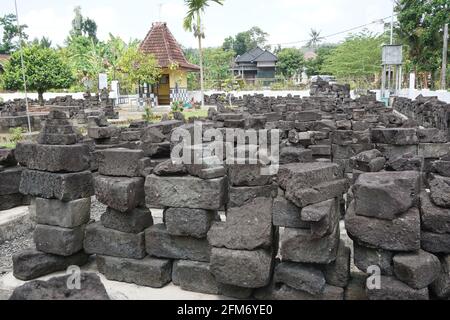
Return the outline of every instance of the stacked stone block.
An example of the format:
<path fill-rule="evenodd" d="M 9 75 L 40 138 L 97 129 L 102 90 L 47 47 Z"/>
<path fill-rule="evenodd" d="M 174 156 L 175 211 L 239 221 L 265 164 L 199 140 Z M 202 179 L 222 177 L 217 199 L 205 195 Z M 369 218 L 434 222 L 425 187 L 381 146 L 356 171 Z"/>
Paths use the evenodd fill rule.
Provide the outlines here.
<path fill-rule="evenodd" d="M 12 149 L 0 148 L 0 211 L 9 209 L 23 205 L 29 202 L 26 197 L 19 192 L 20 181 L 23 167 L 17 165 L 17 161 L 14 155 L 14 150 Z"/>
<path fill-rule="evenodd" d="M 84 231 L 90 218 L 90 207 L 93 191 L 92 174 L 89 170 L 90 164 L 90 154 L 89 149 L 86 145 L 78 144 L 78 138 L 64 113 L 56 110 L 52 110 L 38 138 L 38 143 L 25 143 L 19 144 L 16 150 L 16 157 L 19 162 L 27 166 L 27 170 L 23 171 L 20 184 L 20 193 L 36 198 L 36 220 L 37 224 L 34 234 L 34 241 L 36 248 L 19 254 L 13 257 L 14 276 L 22 280 L 30 280 L 59 270 L 63 270 L 71 265 L 82 265 L 87 262 L 88 257 L 83 250 Z"/>
<path fill-rule="evenodd" d="M 336 300 L 343 300 L 344 290 L 348 283 L 350 275 L 350 250 L 340 239 L 340 222 L 339 200 L 348 188 L 347 180 L 342 178 L 337 164 L 314 162 L 302 164 L 292 164 L 281 166 L 278 175 L 279 192 L 273 206 L 273 224 L 280 229 L 280 247 L 279 256 L 281 260 L 276 265 L 272 282 L 269 286 L 256 292 L 256 297 L 260 299 Z"/>

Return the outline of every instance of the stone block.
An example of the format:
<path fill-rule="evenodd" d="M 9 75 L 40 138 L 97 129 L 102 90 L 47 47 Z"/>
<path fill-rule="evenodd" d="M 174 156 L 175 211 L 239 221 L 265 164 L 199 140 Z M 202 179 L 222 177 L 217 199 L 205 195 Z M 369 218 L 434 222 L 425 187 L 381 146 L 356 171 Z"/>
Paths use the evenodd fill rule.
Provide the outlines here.
<path fill-rule="evenodd" d="M 209 262 L 210 258 L 210 245 L 206 239 L 200 239 L 189 237 L 173 236 L 169 234 L 164 225 L 160 224 L 148 228 L 145 232 L 146 249 L 148 254 L 155 257 L 182 260 L 189 260 L 205 262 Z"/>
<path fill-rule="evenodd" d="M 101 225 L 100 222 L 90 224 L 86 227 L 86 231 L 84 243 L 84 248 L 87 253 L 92 254 L 111 256 L 120 258 L 141 259 L 146 256 L 145 249 L 145 244 L 144 233 L 132 234 L 134 233 L 126 233 L 106 228 Z"/>
<path fill-rule="evenodd" d="M 338 130 L 336 131 L 335 131 L 331 134 L 332 144 L 340 145 L 343 146 L 355 144 L 366 144 L 371 143 L 370 131 L 362 131 L 342 130 Z"/>
<path fill-rule="evenodd" d="M 445 208 L 439 207 L 432 203 L 430 196 L 425 190 L 420 195 L 420 208 L 422 228 L 424 230 L 436 233 L 450 233 L 450 208 Z"/>
<path fill-rule="evenodd" d="M 64 256 L 70 256 L 78 252 L 83 249 L 83 244 L 85 228 L 85 224 L 71 229 L 37 224 L 33 234 L 34 241 L 36 245 L 36 249 L 43 252 Z"/>
<path fill-rule="evenodd" d="M 308 149 L 293 147 L 285 147 L 280 149 L 280 156 L 279 163 L 282 165 L 292 163 L 297 163 L 312 162 L 313 160 L 312 155 L 312 151 Z"/>
<path fill-rule="evenodd" d="M 327 283 L 333 286 L 344 288 L 348 285 L 350 278 L 350 264 L 351 252 L 350 248 L 346 246 L 344 241 L 340 239 L 339 243 L 336 259 L 335 261 L 329 264 L 324 267 L 324 275 Z"/>
<path fill-rule="evenodd" d="M 272 198 L 276 197 L 277 193 L 277 186 L 273 184 L 271 185 L 260 186 L 252 187 L 229 187 L 229 199 L 227 204 L 228 208 L 237 207 L 242 206 L 248 202 L 253 200 L 256 198 Z"/>
<path fill-rule="evenodd" d="M 81 172 L 89 169 L 91 158 L 89 146 L 81 144 L 65 145 L 44 145 L 32 143 L 19 143 L 15 153 L 17 160 L 21 163 L 26 165 L 28 169 L 35 170 L 53 172 Z"/>
<path fill-rule="evenodd" d="M 0 211 L 7 210 L 24 205 L 26 197 L 19 193 L 15 193 L 17 194 L 1 195 L 0 196 Z"/>
<path fill-rule="evenodd" d="M 450 236 L 448 233 L 444 234 L 422 231 L 421 236 L 421 245 L 423 249 L 429 252 L 440 254 L 450 254 Z"/>
<path fill-rule="evenodd" d="M 418 156 L 425 158 L 436 158 L 434 159 L 440 158 L 444 156 L 449 153 L 450 149 L 450 143 L 420 143 L 418 147 Z"/>
<path fill-rule="evenodd" d="M 420 181 L 418 172 L 414 171 L 407 171 L 403 172 L 389 172 L 369 173 L 361 174 L 353 187 L 356 214 L 364 216 L 377 218 L 381 219 L 392 220 L 418 203 L 419 190 L 420 186 Z"/>
<path fill-rule="evenodd" d="M 371 139 L 373 143 L 385 144 L 400 145 L 413 145 L 418 144 L 419 140 L 418 141 L 416 129 L 412 128 L 385 128 L 375 129 L 374 127 L 371 131 Z"/>
<path fill-rule="evenodd" d="M 76 265 L 81 266 L 85 265 L 88 261 L 89 256 L 82 251 L 70 256 L 64 256 L 46 253 L 38 251 L 35 249 L 29 249 L 12 256 L 13 263 L 13 275 L 18 279 L 24 281 L 32 280 L 52 273 L 65 270 L 70 266 Z"/>
<path fill-rule="evenodd" d="M 212 248 L 210 269 L 218 282 L 231 285 L 247 288 L 259 288 L 268 285 L 270 281 L 273 263 L 273 256 L 271 252 L 261 249 L 253 251 L 237 250 L 233 250 L 222 248 Z"/>
<path fill-rule="evenodd" d="M 214 210 L 218 210 L 222 208 L 227 198 L 227 178 L 221 178 L 206 180 L 190 176 L 180 177 L 161 177 L 154 175 L 149 175 L 146 180 L 145 186 L 146 202 L 148 207 L 158 206 L 169 207 L 180 207 L 196 209 Z"/>
<path fill-rule="evenodd" d="M 332 151 L 333 159 L 349 159 L 365 151 L 372 150 L 374 146 L 373 144 L 356 144 L 344 145 L 344 146 L 333 144 L 332 147 Z"/>
<path fill-rule="evenodd" d="M 272 225 L 272 198 L 256 198 L 240 207 L 235 207 L 227 209 L 227 217 L 226 222 L 214 224 L 208 234 L 208 240 L 211 245 L 215 247 L 225 247 L 229 249 L 244 250 L 254 250 L 260 248 L 266 248 L 272 245 L 273 226 Z"/>
<path fill-rule="evenodd" d="M 398 145 L 380 144 L 376 144 L 376 149 L 378 149 L 388 161 L 393 161 L 399 158 L 402 158 L 405 154 L 409 154 L 413 156 L 417 156 L 418 154 L 418 145 Z"/>
<path fill-rule="evenodd" d="M 417 130 L 417 136 L 419 140 L 420 143 L 443 143 L 447 142 L 447 139 L 445 131 L 440 130 L 436 128 L 420 128 L 418 129 Z"/>
<path fill-rule="evenodd" d="M 193 292 L 216 295 L 219 294 L 219 285 L 210 270 L 210 264 L 205 262 L 201 262 L 184 260 L 180 260 L 173 263 L 172 280 L 174 284 L 181 287 L 181 289 Z"/>
<path fill-rule="evenodd" d="M 434 161 L 432 164 L 432 172 L 445 177 L 450 177 L 450 161 L 443 161 L 437 160 L 439 161 Z"/>
<path fill-rule="evenodd" d="M 140 176 L 139 169 L 139 160 L 143 158 L 144 154 L 142 150 L 135 150 L 120 148 L 115 148 L 104 150 L 99 152 L 99 172 L 101 175 L 112 176 L 135 177 Z"/>
<path fill-rule="evenodd" d="M 405 213 L 392 220 L 384 220 L 356 215 L 353 201 L 349 206 L 346 213 L 345 222 L 346 228 L 349 235 L 352 239 L 362 245 L 369 247 L 378 248 L 391 251 L 415 251 L 420 249 L 420 217 L 419 210 L 414 207 L 410 209 Z"/>
<path fill-rule="evenodd" d="M 365 273 L 357 272 L 352 272 L 349 283 L 345 289 L 344 296 L 344 300 L 355 301 L 363 300 L 361 301 L 368 300 L 368 299 L 365 288 L 366 288 L 366 282 L 367 276 Z"/>
<path fill-rule="evenodd" d="M 315 156 L 331 156 L 332 152 L 331 151 L 331 145 L 313 145 L 309 146 L 309 148 L 312 152 L 312 155 Z"/>
<path fill-rule="evenodd" d="M 131 211 L 135 208 L 144 204 L 145 195 L 144 194 L 144 178 L 111 177 L 99 175 L 94 177 L 95 193 L 98 200 L 104 204 L 118 211 L 123 212 Z"/>
<path fill-rule="evenodd" d="M 146 257 L 140 260 L 97 255 L 96 260 L 98 270 L 109 280 L 135 284 L 141 286 L 156 288 L 162 288 L 171 281 L 172 266 L 172 262 L 169 260 Z"/>
<path fill-rule="evenodd" d="M 256 299 L 261 300 L 292 300 L 290 301 L 298 300 L 302 301 L 306 300 L 315 301 L 327 300 L 332 301 L 338 301 L 344 299 L 344 289 L 337 287 L 326 285 L 322 294 L 318 295 L 312 295 L 304 291 L 297 290 L 287 285 L 282 285 L 279 287 L 272 285 L 266 288 L 258 289 L 255 293 Z"/>
<path fill-rule="evenodd" d="M 110 138 L 116 136 L 120 134 L 120 128 L 112 126 L 107 126 L 109 127 L 88 127 L 88 136 L 93 139 L 103 139 Z"/>
<path fill-rule="evenodd" d="M 36 198 L 35 202 L 36 208 L 36 219 L 37 223 L 47 225 L 56 226 L 64 228 L 75 228 L 88 223 L 90 218 L 91 198 L 83 198 L 67 202 L 63 202 L 59 200 L 55 200 L 40 198 Z"/>
<path fill-rule="evenodd" d="M 304 263 L 327 264 L 335 261 L 339 242 L 339 231 L 337 227 L 332 234 L 322 238 L 318 239 L 312 237 L 309 230 L 286 228 L 280 235 L 280 239 L 281 247 L 280 252 L 283 260 Z"/>
<path fill-rule="evenodd" d="M 136 208 L 130 211 L 125 213 L 115 210 L 111 208 L 107 208 L 106 212 L 101 216 L 101 221 L 102 225 L 106 228 L 111 229 L 122 232 L 129 233 L 135 233 L 135 234 L 143 232 L 144 230 L 153 225 L 153 219 L 150 210 L 146 208 Z"/>
<path fill-rule="evenodd" d="M 20 186 L 20 192 L 27 195 L 49 199 L 57 199 L 63 201 L 70 201 L 82 198 L 86 198 L 92 196 L 94 193 L 93 181 L 91 172 L 86 171 L 78 173 L 72 173 L 62 174 L 31 170 L 24 170 L 22 174 Z"/>
<path fill-rule="evenodd" d="M 275 267 L 274 278 L 275 283 L 283 283 L 295 289 L 303 291 L 313 295 L 318 295 L 324 292 L 326 281 L 323 272 L 317 268 L 310 266 L 296 263 L 288 262 L 282 262 Z"/>
<path fill-rule="evenodd" d="M 356 267 L 364 273 L 368 273 L 368 268 L 372 266 L 377 266 L 381 269 L 381 274 L 391 276 L 393 275 L 393 261 L 392 261 L 394 253 L 390 251 L 365 247 L 360 245 L 356 242 L 354 242 L 354 263 Z"/>
<path fill-rule="evenodd" d="M 450 178 L 437 175 L 432 173 L 429 177 L 428 181 L 430 188 L 431 194 L 430 194 L 432 202 L 438 206 L 446 208 L 450 208 Z"/>
<path fill-rule="evenodd" d="M 9 149 L 1 147 L 0 148 L 0 166 L 10 167 L 11 166 L 15 166 L 17 163 L 17 161 L 14 154 L 15 152 L 15 150 L 13 149 Z"/>
<path fill-rule="evenodd" d="M 212 224 L 215 220 L 220 219 L 216 211 L 199 209 L 177 208 L 168 208 L 164 213 L 165 223 L 168 233 L 175 236 L 188 236 L 201 239 L 202 238 L 206 238 L 207 234 L 210 229 Z"/>
<path fill-rule="evenodd" d="M 303 207 L 325 201 L 332 198 L 336 198 L 340 197 L 347 192 L 348 188 L 348 183 L 347 179 L 341 179 L 337 180 L 333 180 L 328 182 L 321 183 L 311 187 L 302 189 L 298 189 L 293 186 L 288 188 L 286 191 L 286 198 L 292 202 L 299 207 Z"/>
<path fill-rule="evenodd" d="M 439 275 L 441 269 L 441 265 L 438 257 L 422 250 L 415 253 L 402 253 L 395 255 L 393 259 L 395 276 L 401 281 L 405 283 L 409 286 L 415 289 L 422 289 L 428 287 Z"/>
<path fill-rule="evenodd" d="M 17 167 L 6 168 L 5 170 L 1 171 L 0 172 L 0 195 L 10 195 L 19 193 L 20 182 L 21 180 L 21 176 L 23 169 L 22 167 L 16 166 Z"/>
<path fill-rule="evenodd" d="M 336 179 L 338 167 L 336 164 L 315 162 L 310 163 L 297 163 L 280 166 L 278 173 L 278 184 L 283 190 L 287 190 L 289 188 L 298 188 L 298 189 L 311 187 L 320 183 Z"/>
<path fill-rule="evenodd" d="M 450 298 L 450 255 L 447 255 L 441 258 L 441 269 L 438 278 L 433 282 L 431 286 L 431 290 L 435 296 L 441 299 L 446 299 Z"/>
<path fill-rule="evenodd" d="M 381 276 L 380 283 L 381 281 L 381 288 L 366 288 L 367 296 L 369 300 L 429 300 L 429 295 L 428 288 L 417 290 L 412 288 L 400 281 L 393 277 Z"/>
<path fill-rule="evenodd" d="M 309 229 L 311 224 L 301 220 L 301 208 L 298 207 L 290 201 L 281 196 L 276 198 L 273 203 L 273 226 L 294 228 Z"/>
<path fill-rule="evenodd" d="M 228 175 L 230 182 L 233 186 L 258 186 L 267 185 L 272 183 L 272 176 L 262 174 L 263 167 L 259 164 L 241 164 L 237 163 L 228 166 Z"/>

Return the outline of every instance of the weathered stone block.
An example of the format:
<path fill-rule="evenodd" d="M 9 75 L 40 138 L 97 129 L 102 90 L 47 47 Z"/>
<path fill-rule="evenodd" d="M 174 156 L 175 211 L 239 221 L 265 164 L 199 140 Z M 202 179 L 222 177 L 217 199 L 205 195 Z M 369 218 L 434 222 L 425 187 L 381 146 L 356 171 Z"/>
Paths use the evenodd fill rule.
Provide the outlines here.
<path fill-rule="evenodd" d="M 293 147 L 285 147 L 280 150 L 280 156 L 279 163 L 282 165 L 292 163 L 298 163 L 311 162 L 313 161 L 312 156 L 312 151 L 308 149 Z"/>
<path fill-rule="evenodd" d="M 229 199 L 227 204 L 228 208 L 237 207 L 242 206 L 248 202 L 253 200 L 256 198 L 272 198 L 276 197 L 277 193 L 277 186 L 274 184 L 270 185 L 251 187 L 229 187 Z"/>
<path fill-rule="evenodd" d="M 123 212 L 131 211 L 135 208 L 144 204 L 144 178 L 109 177 L 107 176 L 98 175 L 94 177 L 95 193 L 98 200 L 104 204 L 118 211 Z"/>
<path fill-rule="evenodd" d="M 438 257 L 422 250 L 420 250 L 416 253 L 403 253 L 395 255 L 393 259 L 395 276 L 401 281 L 405 283 L 409 286 L 415 289 L 422 289 L 428 287 L 439 275 L 441 269 L 441 265 Z"/>
<path fill-rule="evenodd" d="M 309 163 L 297 163 L 280 166 L 278 174 L 278 183 L 281 188 L 285 190 L 292 188 L 308 188 L 323 182 L 333 180 L 337 177 L 338 171 L 338 167 L 336 164 L 315 162 Z"/>
<path fill-rule="evenodd" d="M 64 256 L 70 256 L 78 252 L 83 249 L 83 244 L 85 228 L 85 225 L 79 226 L 75 228 L 71 229 L 52 226 L 42 225 L 38 224 L 36 227 L 33 235 L 37 250 L 48 253 Z"/>
<path fill-rule="evenodd" d="M 347 231 L 350 237 L 354 240 L 365 246 L 378 248 L 386 250 L 397 251 L 414 251 L 420 249 L 420 217 L 419 210 L 414 207 L 409 210 L 405 213 L 392 220 L 385 220 L 360 216 L 355 214 L 354 204 L 352 201 L 347 211 L 345 219 Z"/>
<path fill-rule="evenodd" d="M 449 153 L 450 149 L 450 143 L 420 143 L 418 147 L 418 154 L 420 157 L 427 158 L 436 158 L 434 159 L 440 158 L 445 155 Z"/>
<path fill-rule="evenodd" d="M 143 232 L 138 234 L 126 233 L 106 228 L 101 225 L 101 223 L 94 223 L 87 226 L 84 243 L 84 248 L 87 253 L 124 258 L 137 259 L 141 259 L 146 256 L 145 249 L 145 241 Z"/>
<path fill-rule="evenodd" d="M 420 195 L 420 208 L 422 228 L 424 230 L 436 233 L 450 233 L 450 208 L 445 208 L 439 207 L 433 204 L 428 193 L 424 191 Z"/>
<path fill-rule="evenodd" d="M 301 220 L 301 209 L 291 202 L 283 197 L 277 197 L 273 203 L 273 224 L 274 226 L 295 228 L 308 229 L 310 228 L 310 224 L 306 222 Z"/>
<path fill-rule="evenodd" d="M 169 234 L 176 236 L 190 236 L 196 238 L 205 238 L 214 220 L 220 219 L 216 211 L 199 209 L 177 208 L 169 208 L 164 213 L 166 227 Z"/>
<path fill-rule="evenodd" d="M 368 268 L 372 266 L 377 266 L 381 269 L 381 274 L 390 276 L 394 274 L 393 271 L 393 262 L 392 260 L 394 253 L 386 250 L 369 248 L 360 245 L 356 242 L 354 242 L 354 263 L 357 268 L 366 274 L 368 272 Z"/>
<path fill-rule="evenodd" d="M 272 176 L 262 174 L 263 167 L 259 164 L 237 164 L 229 165 L 228 174 L 230 182 L 233 186 L 259 186 L 264 185 L 271 184 L 272 180 Z"/>
<path fill-rule="evenodd" d="M 54 198 L 63 201 L 70 201 L 82 198 L 86 198 L 92 196 L 94 193 L 93 181 L 91 172 L 85 171 L 86 172 L 61 174 L 30 170 L 23 170 L 20 186 L 20 192 L 23 194 L 50 199 Z"/>
<path fill-rule="evenodd" d="M 88 261 L 89 256 L 82 251 L 70 256 L 63 256 L 41 252 L 34 249 L 30 249 L 14 255 L 12 256 L 13 263 L 13 275 L 18 279 L 24 281 L 32 280 L 58 271 L 64 271 L 70 266 L 74 265 L 81 266 L 85 265 Z"/>
<path fill-rule="evenodd" d="M 53 172 L 79 172 L 87 170 L 90 168 L 91 155 L 90 154 L 89 146 L 81 144 L 67 145 L 44 145 L 32 143 L 19 143 L 15 153 L 17 160 L 21 163 L 26 165 L 28 169 L 35 170 Z"/>
<path fill-rule="evenodd" d="M 235 250 L 220 248 L 212 248 L 210 269 L 218 282 L 248 288 L 257 288 L 267 286 L 270 280 L 273 263 L 273 257 L 271 252 L 262 249 L 253 251 Z"/>
<path fill-rule="evenodd" d="M 41 198 L 36 198 L 35 202 L 36 206 L 36 219 L 37 223 L 65 228 L 74 228 L 88 223 L 90 218 L 90 214 L 91 198 L 83 198 L 67 202 L 63 202 L 59 200 L 53 200 Z"/>
<path fill-rule="evenodd" d="M 434 174 L 430 174 L 428 182 L 430 187 L 431 194 L 430 194 L 432 202 L 438 206 L 446 208 L 450 208 L 450 178 L 441 176 Z"/>
<path fill-rule="evenodd" d="M 400 145 L 414 145 L 419 143 L 416 132 L 416 129 L 412 128 L 389 128 L 377 129 L 373 128 L 375 129 L 371 129 L 371 139 L 373 143 L 385 144 Z"/>
<path fill-rule="evenodd" d="M 149 227 L 153 225 L 153 219 L 150 210 L 146 208 L 136 208 L 131 211 L 125 213 L 115 210 L 111 208 L 107 208 L 107 210 L 101 217 L 101 222 L 104 227 L 110 229 L 116 230 L 121 232 L 130 233 L 140 233 Z"/>
<path fill-rule="evenodd" d="M 417 290 L 412 288 L 400 281 L 393 277 L 381 276 L 381 288 L 366 288 L 366 292 L 369 300 L 429 300 L 429 295 L 428 288 Z"/>
<path fill-rule="evenodd" d="M 163 287 L 171 281 L 172 264 L 170 260 L 147 257 L 141 260 L 104 256 L 97 254 L 96 261 L 99 272 L 101 273 L 109 280 L 137 284 L 135 285 L 157 288 Z"/>
<path fill-rule="evenodd" d="M 114 149 L 109 149 L 99 152 L 99 173 L 103 175 L 110 176 L 114 176 L 135 177 L 139 176 L 139 160 L 145 156 L 142 150 L 135 150 L 120 148 L 112 148 Z"/>
<path fill-rule="evenodd" d="M 327 264 L 333 262 L 336 258 L 339 240 L 339 231 L 337 227 L 332 234 L 322 238 L 318 239 L 312 237 L 309 230 L 286 228 L 280 235 L 280 239 L 281 247 L 280 252 L 283 260 L 304 263 L 308 263 Z"/>
<path fill-rule="evenodd" d="M 334 180 L 327 182 L 321 183 L 309 188 L 298 189 L 293 186 L 286 190 L 286 198 L 291 201 L 296 205 L 303 208 L 303 207 L 325 201 L 332 198 L 338 198 L 348 191 L 348 183 L 347 179 L 340 179 L 338 180 Z"/>
<path fill-rule="evenodd" d="M 254 250 L 263 247 L 270 247 L 272 244 L 273 225 L 272 227 L 272 198 L 257 198 L 239 207 L 229 208 L 227 212 L 227 220 L 223 223 L 215 223 L 208 233 L 208 240 L 211 245 L 215 247 L 225 247 L 229 249 L 244 250 Z"/>
<path fill-rule="evenodd" d="M 296 263 L 288 262 L 282 262 L 276 266 L 274 274 L 274 279 L 275 283 L 283 283 L 295 289 L 303 291 L 313 295 L 318 295 L 323 293 L 326 283 L 324 275 L 322 271 L 318 269 L 311 266 Z"/>
<path fill-rule="evenodd" d="M 422 231 L 421 236 L 421 245 L 423 249 L 429 252 L 435 253 L 437 254 L 441 253 L 448 254 L 450 253 L 450 237 L 448 233 L 444 234 Z"/>
<path fill-rule="evenodd" d="M 399 145 L 381 144 L 377 144 L 376 147 L 383 155 L 387 160 L 392 161 L 397 160 L 395 159 L 402 158 L 405 154 L 409 154 L 415 156 L 418 154 L 418 145 Z"/>
<path fill-rule="evenodd" d="M 210 245 L 206 239 L 199 239 L 191 237 L 183 237 L 170 235 L 162 223 L 148 228 L 145 232 L 146 249 L 148 254 L 152 256 L 163 258 L 183 260 L 189 260 L 205 262 L 209 262 L 210 258 Z"/>
<path fill-rule="evenodd" d="M 26 197 L 19 193 L 15 193 L 17 194 L 4 195 L 0 195 L 0 211 L 4 210 L 8 210 L 16 207 L 24 205 Z"/>
<path fill-rule="evenodd" d="M 343 240 L 339 240 L 339 244 L 336 259 L 335 261 L 329 264 L 324 267 L 324 275 L 327 283 L 334 286 L 343 288 L 347 286 L 350 279 L 350 260 L 351 252 L 350 248 L 346 246 Z"/>
<path fill-rule="evenodd" d="M 407 171 L 403 172 L 390 172 L 368 173 L 360 175 L 353 188 L 356 214 L 364 216 L 377 218 L 381 219 L 392 220 L 399 215 L 403 213 L 413 206 L 417 204 L 418 200 L 420 184 L 419 175 L 417 171 Z"/>
<path fill-rule="evenodd" d="M 434 161 L 432 164 L 432 172 L 445 177 L 450 177 L 450 161 L 443 161 L 437 160 L 439 161 Z"/>
<path fill-rule="evenodd" d="M 16 167 L 6 168 L 6 169 L 2 171 L 0 169 L 0 195 L 10 195 L 19 193 L 20 182 L 21 180 L 21 176 L 23 169 L 22 167 Z"/>
<path fill-rule="evenodd" d="M 145 184 L 146 202 L 148 207 L 156 206 L 175 207 L 181 207 L 197 209 L 214 210 L 219 210 L 224 204 L 227 197 L 227 178 L 222 178 L 206 180 L 188 176 L 184 177 L 159 177 L 155 175 L 151 175 L 147 177 Z"/>
<path fill-rule="evenodd" d="M 210 263 L 184 260 L 180 260 L 173 263 L 172 281 L 175 285 L 179 286 L 184 290 L 208 294 L 219 294 L 219 285 L 210 270 Z"/>
<path fill-rule="evenodd" d="M 442 299 L 448 299 L 450 296 L 450 255 L 448 255 L 441 258 L 441 270 L 437 279 L 432 283 L 431 288 L 432 292 L 439 298 Z"/>

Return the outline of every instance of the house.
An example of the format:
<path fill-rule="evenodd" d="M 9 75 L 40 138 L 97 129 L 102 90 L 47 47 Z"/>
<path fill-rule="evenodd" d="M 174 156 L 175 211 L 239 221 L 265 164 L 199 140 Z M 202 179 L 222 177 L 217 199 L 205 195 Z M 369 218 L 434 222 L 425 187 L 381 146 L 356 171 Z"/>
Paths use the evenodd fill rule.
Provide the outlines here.
<path fill-rule="evenodd" d="M 278 59 L 275 55 L 268 51 L 257 47 L 236 58 L 233 67 L 231 69 L 235 77 L 242 78 L 248 83 L 255 83 L 260 80 L 264 84 L 269 84 L 275 80 L 276 66 Z"/>
<path fill-rule="evenodd" d="M 187 76 L 188 72 L 199 72 L 200 68 L 196 65 L 189 63 L 185 57 L 183 52 L 180 46 L 168 28 L 166 23 L 162 22 L 155 22 L 143 41 L 140 45 L 140 50 L 148 54 L 153 54 L 158 61 L 159 65 L 162 69 L 162 75 L 159 82 L 155 85 L 145 85 L 142 89 L 148 98 L 156 98 L 156 104 L 161 105 L 168 105 L 175 101 L 180 101 L 187 102 L 188 98 L 187 93 Z"/>
<path fill-rule="evenodd" d="M 10 55 L 4 54 L 0 54 L 0 74 L 2 74 L 4 72 L 5 64 L 10 58 Z"/>

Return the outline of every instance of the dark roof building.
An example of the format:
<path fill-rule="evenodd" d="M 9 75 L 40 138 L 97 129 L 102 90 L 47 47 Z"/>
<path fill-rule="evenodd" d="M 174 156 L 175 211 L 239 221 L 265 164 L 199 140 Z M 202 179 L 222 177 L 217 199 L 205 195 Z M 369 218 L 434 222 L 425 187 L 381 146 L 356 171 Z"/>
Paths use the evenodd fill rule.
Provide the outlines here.
<path fill-rule="evenodd" d="M 236 58 L 235 63 L 232 69 L 233 73 L 236 77 L 240 77 L 246 81 L 250 83 L 255 83 L 258 79 L 265 83 L 270 83 L 275 79 L 276 65 L 278 59 L 275 55 L 268 51 L 258 47 L 251 50 Z"/>

